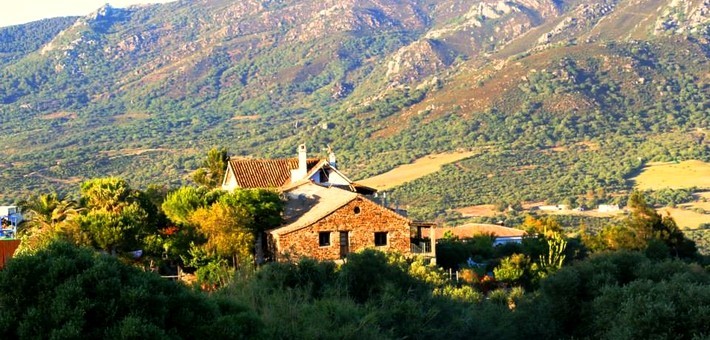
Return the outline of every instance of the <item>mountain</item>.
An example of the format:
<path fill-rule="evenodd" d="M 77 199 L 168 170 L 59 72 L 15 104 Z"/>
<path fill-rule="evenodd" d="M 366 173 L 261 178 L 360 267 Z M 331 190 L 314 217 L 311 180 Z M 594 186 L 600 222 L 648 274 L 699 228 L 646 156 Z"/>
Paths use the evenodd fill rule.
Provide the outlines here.
<path fill-rule="evenodd" d="M 512 1 L 414 0 L 276 0 L 254 1 L 198 0 L 121 9 L 104 6 L 88 17 L 54 19 L 0 29 L 0 163 L 3 200 L 10 200 L 30 192 L 54 190 L 72 191 L 82 179 L 115 174 L 141 185 L 152 183 L 178 185 L 185 182 L 210 146 L 226 146 L 233 154 L 272 157 L 293 156 L 297 144 L 305 142 L 316 152 L 329 144 L 336 150 L 341 168 L 356 178 L 376 174 L 430 153 L 462 149 L 480 150 L 480 154 L 396 190 L 395 196 L 420 216 L 432 217 L 447 208 L 500 200 L 532 200 L 573 198 L 594 190 L 626 191 L 634 184 L 629 180 L 647 161 L 692 158 L 710 161 L 710 144 L 706 129 L 710 124 L 709 74 L 710 0 L 516 0 Z"/>

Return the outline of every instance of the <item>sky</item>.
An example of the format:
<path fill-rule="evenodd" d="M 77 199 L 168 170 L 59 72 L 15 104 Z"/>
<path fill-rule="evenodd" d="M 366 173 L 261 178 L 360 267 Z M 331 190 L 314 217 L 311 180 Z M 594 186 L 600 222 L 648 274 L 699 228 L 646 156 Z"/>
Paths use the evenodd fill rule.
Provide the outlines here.
<path fill-rule="evenodd" d="M 97 9 L 107 3 L 114 7 L 125 7 L 136 4 L 157 3 L 162 3 L 174 1 L 175 0 L 0 0 L 0 27 L 14 25 L 47 18 L 65 16 L 83 16 L 89 14 Z"/>

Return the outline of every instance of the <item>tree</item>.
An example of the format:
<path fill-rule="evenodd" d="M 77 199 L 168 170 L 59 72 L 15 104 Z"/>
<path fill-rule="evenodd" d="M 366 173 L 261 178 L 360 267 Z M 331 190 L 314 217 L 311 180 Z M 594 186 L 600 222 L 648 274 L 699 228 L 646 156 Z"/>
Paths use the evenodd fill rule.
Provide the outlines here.
<path fill-rule="evenodd" d="M 638 239 L 644 243 L 644 249 L 650 240 L 655 239 L 663 241 L 669 249 L 673 256 L 685 258 L 697 256 L 697 250 L 693 241 L 686 239 L 684 235 L 675 222 L 670 216 L 662 216 L 654 210 L 651 206 L 647 204 L 642 192 L 634 191 L 629 198 L 628 206 L 632 211 L 631 215 L 625 224 L 635 232 Z"/>
<path fill-rule="evenodd" d="M 190 222 L 197 226 L 199 232 L 205 235 L 207 241 L 203 247 L 216 256 L 227 258 L 234 258 L 234 266 L 248 263 L 252 253 L 255 237 L 248 227 L 253 220 L 248 211 L 243 207 L 230 206 L 222 202 L 218 202 L 210 206 L 197 209 L 190 217 Z"/>
<path fill-rule="evenodd" d="M 168 219 L 177 224 L 184 225 L 189 224 L 190 216 L 195 211 L 200 208 L 207 206 L 208 204 L 206 196 L 207 192 L 206 188 L 200 188 L 189 186 L 184 186 L 168 194 L 161 207 Z"/>
<path fill-rule="evenodd" d="M 238 189 L 220 196 L 219 201 L 225 204 L 236 208 L 239 207 L 246 209 L 251 217 L 251 223 L 246 227 L 255 234 L 279 226 L 282 222 L 282 214 L 284 202 L 281 198 L 275 191 L 263 189 Z"/>
<path fill-rule="evenodd" d="M 606 226 L 597 236 L 583 235 L 585 243 L 590 249 L 598 251 L 607 249 L 618 250 L 624 249 L 629 250 L 646 250 L 650 245 L 657 249 L 658 245 L 652 243 L 656 240 L 662 241 L 673 256 L 684 258 L 689 258 L 697 256 L 697 250 L 694 242 L 686 238 L 673 219 L 669 216 L 662 217 L 651 206 L 646 203 L 643 193 L 636 191 L 629 196 L 628 206 L 631 210 L 630 216 L 619 225 Z"/>
<path fill-rule="evenodd" d="M 501 260 L 501 262 L 499 266 L 495 268 L 493 272 L 496 280 L 512 284 L 519 284 L 523 283 L 525 274 L 530 271 L 531 262 L 529 257 L 524 254 L 514 254 Z"/>
<path fill-rule="evenodd" d="M 158 227 L 150 224 L 157 222 L 147 212 L 151 210 L 147 205 L 151 203 L 146 199 L 142 199 L 140 192 L 130 188 L 125 180 L 113 177 L 88 180 L 81 185 L 81 199 L 87 210 L 85 214 L 80 216 L 78 222 L 82 231 L 88 233 L 92 245 L 97 248 L 115 254 L 121 251 L 134 250 L 141 246 L 143 238 Z"/>
<path fill-rule="evenodd" d="M 220 186 L 223 180 L 229 158 L 226 148 L 219 148 L 214 147 L 207 152 L 206 159 L 202 162 L 202 167 L 195 171 L 192 176 L 193 180 L 198 184 L 211 189 Z"/>
<path fill-rule="evenodd" d="M 25 212 L 27 219 L 22 225 L 20 236 L 22 242 L 18 251 L 19 253 L 28 252 L 34 252 L 45 247 L 52 241 L 58 239 L 63 239 L 75 243 L 80 243 L 84 238 L 78 227 L 77 218 L 83 209 L 79 208 L 75 201 L 59 196 L 55 193 L 34 196 L 20 203 L 21 206 Z"/>
<path fill-rule="evenodd" d="M 30 197 L 29 199 L 21 201 L 19 205 L 29 218 L 30 219 L 36 219 L 35 223 L 43 224 L 50 223 L 53 211 L 62 199 L 55 193 L 51 193 L 49 194 L 42 194 Z"/>
<path fill-rule="evenodd" d="M 691 339 L 701 338 L 710 331 L 710 325 L 706 322 L 710 305 L 710 277 L 707 271 L 696 264 L 688 264 L 678 260 L 652 261 L 639 252 L 618 251 L 595 254 L 589 258 L 565 267 L 541 282 L 539 296 L 534 303 L 527 304 L 515 312 L 524 314 L 532 312 L 551 322 L 549 328 L 560 332 L 548 338 L 592 338 L 607 339 L 630 338 L 638 339 L 657 338 Z"/>
<path fill-rule="evenodd" d="M 560 223 L 552 217 L 543 217 L 539 219 L 534 217 L 531 215 L 526 215 L 524 220 L 520 227 L 520 228 L 533 235 L 537 234 L 545 236 L 551 235 L 562 232 L 562 227 Z"/>
<path fill-rule="evenodd" d="M 131 192 L 130 188 L 125 180 L 115 177 L 109 177 L 105 178 L 97 178 L 85 181 L 81 185 L 81 200 L 83 205 L 89 209 L 101 209 L 109 211 L 120 210 L 124 203 L 130 200 Z"/>
<path fill-rule="evenodd" d="M 114 255 L 121 251 L 134 250 L 140 247 L 142 234 L 147 218 L 147 213 L 136 203 L 132 203 L 122 208 L 120 212 L 113 212 L 101 209 L 91 210 L 79 219 L 82 229 L 90 235 L 92 241 L 92 245 L 98 249 L 104 250 Z"/>
<path fill-rule="evenodd" d="M 0 272 L 0 328 L 0 337 L 5 339 L 26 338 L 149 338 L 162 339 L 185 338 L 199 339 L 212 338 L 259 338 L 260 323 L 256 316 L 246 308 L 231 302 L 209 298 L 186 287 L 125 265 L 115 258 L 99 254 L 89 249 L 75 247 L 66 243 L 55 243 L 31 256 L 22 255 L 15 258 Z"/>

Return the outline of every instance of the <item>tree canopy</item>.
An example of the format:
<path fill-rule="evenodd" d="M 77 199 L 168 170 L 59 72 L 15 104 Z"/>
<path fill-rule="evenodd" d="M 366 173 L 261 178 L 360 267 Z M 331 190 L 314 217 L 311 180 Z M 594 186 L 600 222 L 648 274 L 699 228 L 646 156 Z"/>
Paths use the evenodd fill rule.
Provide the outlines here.
<path fill-rule="evenodd" d="M 246 308 L 232 302 L 208 298 L 204 295 L 150 273 L 146 273 L 120 263 L 118 259 L 64 243 L 56 243 L 34 254 L 15 257 L 0 273 L 0 332 L 1 338 L 143 338 L 166 339 L 227 338 L 238 339 L 255 337 L 259 332 L 260 323 L 257 317 Z"/>

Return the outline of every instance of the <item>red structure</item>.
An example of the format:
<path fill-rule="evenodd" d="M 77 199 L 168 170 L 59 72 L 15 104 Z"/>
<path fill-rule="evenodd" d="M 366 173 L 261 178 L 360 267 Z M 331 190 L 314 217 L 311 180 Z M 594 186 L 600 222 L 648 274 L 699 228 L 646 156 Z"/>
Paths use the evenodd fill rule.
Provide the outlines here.
<path fill-rule="evenodd" d="M 4 268 L 6 262 L 12 258 L 16 249 L 17 249 L 20 243 L 20 240 L 14 239 L 8 239 L 4 240 L 0 239 L 0 269 Z"/>

